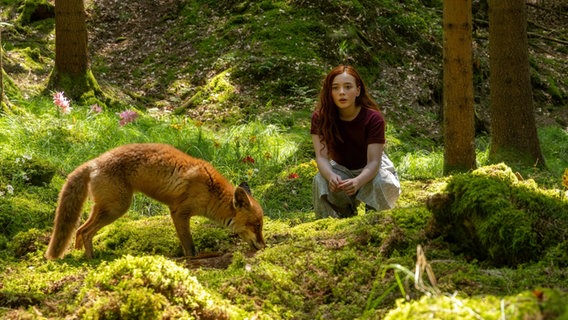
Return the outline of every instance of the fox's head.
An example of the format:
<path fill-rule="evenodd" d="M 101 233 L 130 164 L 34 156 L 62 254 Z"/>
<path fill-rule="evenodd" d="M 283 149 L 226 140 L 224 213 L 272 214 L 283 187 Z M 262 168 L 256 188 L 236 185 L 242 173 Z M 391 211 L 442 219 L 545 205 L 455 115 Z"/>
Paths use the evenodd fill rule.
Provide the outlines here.
<path fill-rule="evenodd" d="M 256 200 L 251 196 L 250 189 L 246 183 L 241 183 L 235 190 L 233 200 L 233 205 L 236 213 L 230 226 L 231 229 L 254 248 L 258 250 L 266 247 L 262 233 L 263 225 L 263 210 Z"/>

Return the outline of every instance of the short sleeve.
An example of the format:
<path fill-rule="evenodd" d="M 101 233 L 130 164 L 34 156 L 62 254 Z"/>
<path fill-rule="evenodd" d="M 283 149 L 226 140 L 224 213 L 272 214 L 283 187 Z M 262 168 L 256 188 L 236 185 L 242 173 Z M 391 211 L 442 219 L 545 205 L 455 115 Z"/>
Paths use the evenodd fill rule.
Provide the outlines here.
<path fill-rule="evenodd" d="M 375 143 L 383 144 L 386 142 L 385 133 L 385 122 L 383 116 L 379 112 L 373 111 L 369 112 L 369 116 L 367 120 L 367 126 L 366 124 L 367 132 L 367 145 Z"/>
<path fill-rule="evenodd" d="M 319 113 L 316 111 L 314 111 L 312 115 L 311 122 L 310 134 L 319 134 L 319 120 L 320 122 Z"/>

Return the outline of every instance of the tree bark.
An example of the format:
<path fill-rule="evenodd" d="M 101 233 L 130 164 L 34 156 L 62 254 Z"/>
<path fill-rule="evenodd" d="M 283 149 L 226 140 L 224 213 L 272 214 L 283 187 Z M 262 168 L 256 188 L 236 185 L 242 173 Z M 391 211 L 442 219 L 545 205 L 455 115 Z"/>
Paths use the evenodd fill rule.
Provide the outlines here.
<path fill-rule="evenodd" d="M 444 174 L 467 171 L 476 167 L 475 148 L 475 124 L 473 86 L 472 34 L 472 0 L 445 0 L 443 15 L 444 39 L 444 57 L 443 102 L 444 124 Z"/>
<path fill-rule="evenodd" d="M 47 89 L 59 91 L 64 91 L 67 96 L 75 100 L 79 100 L 84 99 L 84 93 L 93 91 L 94 93 L 85 96 L 92 97 L 97 94 L 101 93 L 100 89 L 89 68 L 88 51 L 88 36 L 84 0 L 56 0 L 55 5 L 55 45 L 56 49 L 55 64 Z"/>
<path fill-rule="evenodd" d="M 57 0 L 55 8 L 56 16 L 56 40 L 56 53 L 55 66 L 60 73 L 67 74 L 74 76 L 84 74 L 87 70 L 88 64 L 87 41 L 87 37 L 86 14 L 83 0 Z"/>
<path fill-rule="evenodd" d="M 3 109 L 4 86 L 3 72 L 3 53 L 2 38 L 1 34 L 2 34 L 3 25 L 1 23 L 0 26 L 0 110 Z"/>
<path fill-rule="evenodd" d="M 528 49 L 526 4 L 524 0 L 489 0 L 489 43 L 490 87 L 491 145 L 489 155 L 490 162 L 504 162 L 510 164 L 544 166 L 544 160 L 541 151 L 537 133 L 533 102 Z"/>

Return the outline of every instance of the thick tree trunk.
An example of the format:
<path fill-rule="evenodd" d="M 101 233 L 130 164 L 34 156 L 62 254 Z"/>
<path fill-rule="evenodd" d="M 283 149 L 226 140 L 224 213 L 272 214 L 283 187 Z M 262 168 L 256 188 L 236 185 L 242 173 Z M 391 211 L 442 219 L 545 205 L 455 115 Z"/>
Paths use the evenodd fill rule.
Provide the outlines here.
<path fill-rule="evenodd" d="M 56 53 L 55 66 L 59 73 L 75 76 L 84 74 L 87 70 L 88 64 L 87 40 L 86 14 L 83 0 L 57 0 L 55 9 L 56 15 Z"/>
<path fill-rule="evenodd" d="M 88 61 L 88 46 L 87 48 L 88 36 L 84 0 L 56 0 L 55 7 L 55 40 L 56 48 L 55 67 L 51 75 L 47 90 L 64 91 L 67 96 L 75 100 L 86 100 L 90 99 L 95 95 L 101 93 L 100 89 L 89 68 Z"/>
<path fill-rule="evenodd" d="M 444 124 L 444 173 L 461 172 L 476 168 L 475 147 L 475 126 L 473 86 L 472 43 L 472 0 L 445 0 L 444 5 L 443 21 L 444 29 L 444 73 L 443 102 Z"/>
<path fill-rule="evenodd" d="M 492 162 L 505 162 L 510 164 L 533 165 L 544 166 L 544 160 L 541 151 L 537 133 L 533 102 L 528 50 L 526 6 L 524 0 L 489 0 L 489 31 L 490 92 L 491 108 L 491 144 L 489 157 Z"/>

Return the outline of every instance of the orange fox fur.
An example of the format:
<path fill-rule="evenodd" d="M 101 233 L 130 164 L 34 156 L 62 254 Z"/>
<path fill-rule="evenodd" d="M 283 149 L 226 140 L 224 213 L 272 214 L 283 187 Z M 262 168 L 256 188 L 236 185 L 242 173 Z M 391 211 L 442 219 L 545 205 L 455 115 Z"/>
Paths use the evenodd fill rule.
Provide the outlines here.
<path fill-rule="evenodd" d="M 192 157 L 167 144 L 147 144 L 128 144 L 109 151 L 83 164 L 70 173 L 65 184 L 60 192 L 53 233 L 45 256 L 49 259 L 61 258 L 68 247 L 74 230 L 78 224 L 84 203 L 89 193 L 94 203 L 87 221 L 77 229 L 75 240 L 75 248 L 80 249 L 84 246 L 86 257 L 92 258 L 93 254 L 92 240 L 97 231 L 121 217 L 130 207 L 134 192 L 141 192 L 169 206 L 171 216 L 185 255 L 193 257 L 196 253 L 190 230 L 190 218 L 197 215 L 204 216 L 229 228 L 256 249 L 262 249 L 265 245 L 262 233 L 263 221 L 263 209 L 249 193 L 248 186 L 233 187 L 209 162 Z"/>

